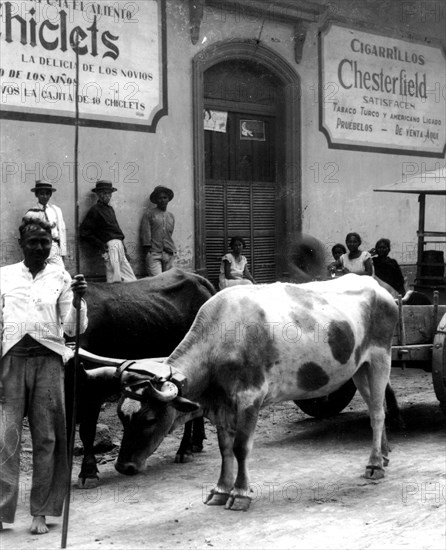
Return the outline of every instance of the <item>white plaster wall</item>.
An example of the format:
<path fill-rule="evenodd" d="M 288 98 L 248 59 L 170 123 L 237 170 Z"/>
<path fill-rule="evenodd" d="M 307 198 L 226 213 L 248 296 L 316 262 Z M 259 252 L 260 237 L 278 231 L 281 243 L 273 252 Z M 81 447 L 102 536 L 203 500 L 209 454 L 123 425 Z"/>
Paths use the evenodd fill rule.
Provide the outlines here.
<path fill-rule="evenodd" d="M 79 208 L 81 221 L 96 198 L 91 191 L 98 177 L 111 179 L 119 191 L 113 195 L 112 203 L 126 238 L 126 244 L 135 273 L 144 275 L 139 236 L 139 224 L 144 210 L 149 204 L 148 196 L 156 185 L 165 185 L 174 189 L 175 197 L 169 207 L 176 216 L 175 240 L 179 251 L 177 264 L 187 269 L 193 268 L 193 205 L 192 182 L 191 97 L 190 66 L 188 30 L 182 31 L 186 18 L 180 7 L 169 4 L 167 32 L 168 48 L 168 115 L 160 119 L 155 133 L 150 133 L 93 128 L 81 128 L 79 136 Z M 1 211 L 1 266 L 21 259 L 20 250 L 17 244 L 17 228 L 24 213 L 36 200 L 30 190 L 37 178 L 48 177 L 58 190 L 53 196 L 54 202 L 62 207 L 67 225 L 70 248 L 70 255 L 66 263 L 69 270 L 74 272 L 74 218 L 75 214 L 73 166 L 74 158 L 74 128 L 66 125 L 1 120 L 0 145 L 2 168 L 0 197 Z M 81 270 L 90 276 L 102 276 L 104 272 L 100 257 L 81 244 Z"/>

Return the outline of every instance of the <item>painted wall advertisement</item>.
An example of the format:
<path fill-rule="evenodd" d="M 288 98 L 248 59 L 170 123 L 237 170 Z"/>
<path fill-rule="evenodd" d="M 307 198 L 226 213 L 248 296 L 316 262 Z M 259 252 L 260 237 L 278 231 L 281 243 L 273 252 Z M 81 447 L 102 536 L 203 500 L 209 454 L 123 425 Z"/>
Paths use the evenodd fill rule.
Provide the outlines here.
<path fill-rule="evenodd" d="M 428 156 L 443 157 L 446 147 L 446 63 L 445 54 L 442 47 L 398 39 L 345 27 L 331 22 L 320 34 L 320 78 L 319 82 L 320 128 L 326 135 L 331 148 L 366 149 L 405 154 L 409 152 Z"/>
<path fill-rule="evenodd" d="M 0 2 L 0 77 L 1 85 L 0 116 L 7 118 L 20 118 L 68 123 L 75 117 L 76 75 L 76 64 L 78 64 L 78 95 L 79 117 L 83 125 L 119 127 L 154 131 L 157 119 L 166 112 L 165 6 L 163 0 L 128 1 L 124 0 L 103 1 L 61 0 L 13 0 Z"/>

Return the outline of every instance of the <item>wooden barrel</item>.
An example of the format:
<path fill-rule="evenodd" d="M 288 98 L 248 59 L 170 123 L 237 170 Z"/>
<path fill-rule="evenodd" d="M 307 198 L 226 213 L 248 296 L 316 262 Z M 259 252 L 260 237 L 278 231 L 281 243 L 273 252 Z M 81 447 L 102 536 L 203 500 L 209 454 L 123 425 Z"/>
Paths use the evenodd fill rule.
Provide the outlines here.
<path fill-rule="evenodd" d="M 435 279 L 441 281 L 444 277 L 444 255 L 443 251 L 433 250 L 426 250 L 422 252 L 421 276 L 420 279 L 422 280 L 426 280 L 427 283 Z"/>

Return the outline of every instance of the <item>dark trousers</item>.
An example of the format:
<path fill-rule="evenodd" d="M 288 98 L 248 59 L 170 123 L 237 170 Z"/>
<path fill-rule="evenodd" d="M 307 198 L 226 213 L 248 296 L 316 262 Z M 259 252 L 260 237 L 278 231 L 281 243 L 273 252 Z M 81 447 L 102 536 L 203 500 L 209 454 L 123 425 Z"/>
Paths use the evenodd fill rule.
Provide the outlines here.
<path fill-rule="evenodd" d="M 32 439 L 33 451 L 33 467 L 32 484 L 30 496 L 28 487 L 20 487 L 20 499 L 30 499 L 31 515 L 61 516 L 68 480 L 67 451 L 63 380 L 63 364 L 60 356 L 52 352 L 48 354 L 30 357 L 24 356 L 15 356 L 11 352 L 1 359 L 0 366 L 0 376 L 3 386 L 3 400 L 0 404 L 0 521 L 13 524 L 19 493 L 20 453 L 23 416 L 27 415 Z"/>

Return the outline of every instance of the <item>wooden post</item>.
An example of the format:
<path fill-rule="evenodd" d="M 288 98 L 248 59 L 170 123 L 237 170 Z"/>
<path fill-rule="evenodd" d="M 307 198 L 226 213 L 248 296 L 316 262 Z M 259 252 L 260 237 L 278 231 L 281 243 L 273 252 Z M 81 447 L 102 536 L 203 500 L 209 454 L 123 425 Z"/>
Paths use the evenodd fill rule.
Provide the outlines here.
<path fill-rule="evenodd" d="M 68 472 L 67 489 L 64 506 L 62 530 L 61 549 L 66 548 L 68 530 L 69 512 L 71 493 L 71 480 L 74 450 L 76 427 L 77 374 L 79 365 L 80 316 L 80 304 L 76 311 L 75 344 L 74 354 L 73 391 L 73 398 L 70 436 L 68 448 Z M 76 57 L 75 66 L 75 128 L 74 153 L 74 186 L 75 208 L 75 256 L 76 274 L 80 274 L 79 234 L 78 164 L 79 130 L 79 104 L 78 100 L 79 88 L 79 36 L 76 34 L 75 43 L 75 53 Z"/>
<path fill-rule="evenodd" d="M 424 248 L 425 217 L 425 208 L 426 196 L 423 192 L 419 196 L 419 225 L 417 235 L 418 235 L 417 254 L 417 262 L 416 277 L 415 284 L 421 284 L 421 269 L 422 259 Z"/>
<path fill-rule="evenodd" d="M 398 311 L 399 315 L 398 326 L 398 337 L 400 346 L 406 346 L 406 336 L 404 320 L 404 310 L 402 302 L 402 297 L 400 293 L 398 296 Z M 401 365 L 403 370 L 406 368 L 406 362 L 403 360 Z"/>

